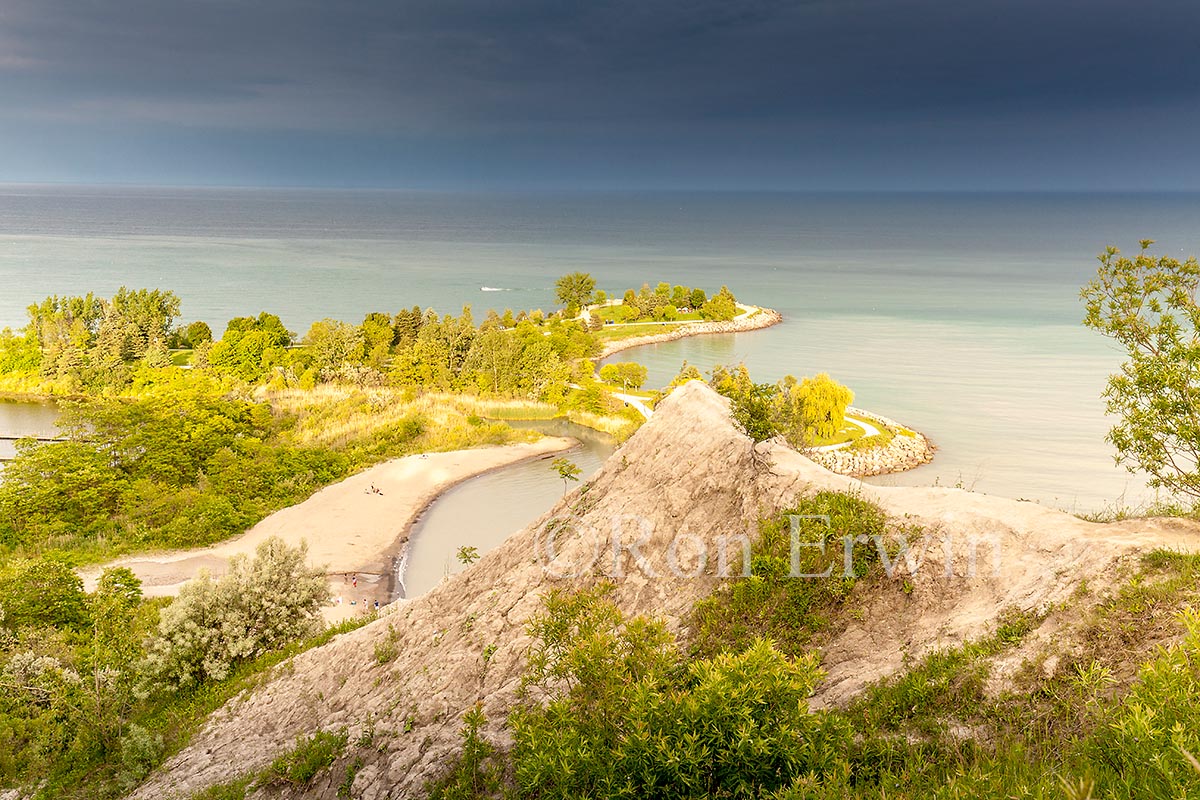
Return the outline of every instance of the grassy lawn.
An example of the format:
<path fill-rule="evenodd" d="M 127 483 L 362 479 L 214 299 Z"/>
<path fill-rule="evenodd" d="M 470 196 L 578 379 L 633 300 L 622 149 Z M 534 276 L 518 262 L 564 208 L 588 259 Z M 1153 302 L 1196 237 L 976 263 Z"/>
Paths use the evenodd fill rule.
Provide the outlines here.
<path fill-rule="evenodd" d="M 624 305 L 606 306 L 592 312 L 605 321 L 612 321 L 619 324 L 629 323 L 633 321 L 637 313 L 636 309 Z M 675 321 L 698 321 L 702 319 L 699 312 L 695 311 L 678 315 Z"/>
<path fill-rule="evenodd" d="M 818 447 L 858 441 L 865 436 L 866 430 L 857 422 L 868 422 L 886 434 L 887 432 L 882 425 L 874 421 L 858 418 L 848 414 L 846 418 L 846 425 L 832 437 L 817 439 L 812 445 Z"/>
<path fill-rule="evenodd" d="M 662 325 L 628 324 L 607 326 L 594 333 L 600 341 L 611 341 L 634 337 L 664 333 L 678 329 L 680 325 Z"/>
<path fill-rule="evenodd" d="M 171 363 L 175 366 L 183 366 L 190 364 L 194 350 L 190 349 L 176 349 L 170 351 L 170 355 Z"/>

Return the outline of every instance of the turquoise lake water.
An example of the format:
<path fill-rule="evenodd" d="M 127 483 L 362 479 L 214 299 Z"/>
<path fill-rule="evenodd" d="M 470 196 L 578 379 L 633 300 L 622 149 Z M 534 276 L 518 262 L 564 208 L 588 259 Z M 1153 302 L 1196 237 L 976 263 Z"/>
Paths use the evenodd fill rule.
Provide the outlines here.
<path fill-rule="evenodd" d="M 1100 393 L 1121 354 L 1080 325 L 1079 287 L 1095 272 L 1095 255 L 1109 243 L 1133 251 L 1139 238 L 1157 239 L 1156 251 L 1182 257 L 1200 251 L 1200 195 L 846 194 L 720 194 L 457 195 L 375 192 L 127 189 L 0 187 L 0 325 L 22 325 L 26 305 L 50 293 L 111 292 L 121 285 L 171 288 L 182 297 L 185 319 L 204 319 L 220 330 L 229 317 L 270 309 L 300 334 L 320 316 L 358 321 L 366 312 L 418 305 L 451 312 L 470 302 L 478 318 L 487 307 L 551 307 L 553 279 L 570 270 L 589 271 L 610 291 L 661 280 L 718 288 L 723 282 L 742 298 L 781 310 L 787 322 L 764 332 L 683 340 L 624 353 L 649 365 L 653 384 L 668 381 L 685 359 L 702 367 L 745 360 L 759 380 L 826 371 L 855 390 L 857 404 L 917 427 L 941 447 L 934 464 L 883 482 L 956 485 L 1082 510 L 1147 499 L 1140 480 L 1113 465 Z"/>

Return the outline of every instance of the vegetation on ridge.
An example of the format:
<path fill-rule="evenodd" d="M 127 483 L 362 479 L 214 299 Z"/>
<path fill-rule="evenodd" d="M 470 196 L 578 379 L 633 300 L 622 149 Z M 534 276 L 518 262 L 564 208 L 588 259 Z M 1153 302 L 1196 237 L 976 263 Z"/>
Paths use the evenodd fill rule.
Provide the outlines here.
<path fill-rule="evenodd" d="M 429 787 L 431 798 L 522 797 L 825 798 L 1099 798 L 1184 797 L 1200 790 L 1200 703 L 1200 617 L 1190 606 L 1200 600 L 1200 555 L 1151 553 L 1123 590 L 1091 611 L 1083 648 L 1073 653 L 1042 652 L 1062 659 L 1054 669 L 1041 659 L 1027 664 L 1013 689 L 992 693 L 986 688 L 992 659 L 1022 643 L 1039 619 L 1014 611 L 997 620 L 993 634 L 959 647 L 932 653 L 897 676 L 881 681 L 844 709 L 809 711 L 807 696 L 820 678 L 818 648 L 829 627 L 854 618 L 856 584 L 875 587 L 886 575 L 869 550 L 854 557 L 863 569 L 815 580 L 781 575 L 779 533 L 790 524 L 784 516 L 763 523 L 763 554 L 754 556 L 753 577 L 735 580 L 698 604 L 687 641 L 675 641 L 655 619 L 625 617 L 605 597 L 605 588 L 550 593 L 529 628 L 535 642 L 527 657 L 525 699 L 508 718 L 515 744 L 502 752 L 478 735 L 484 721 L 476 708 L 462 730 L 472 755 L 450 766 L 445 778 Z M 862 498 L 828 493 L 801 500 L 796 511 L 829 515 L 831 523 L 805 532 L 807 542 L 832 533 L 879 535 L 896 525 Z"/>

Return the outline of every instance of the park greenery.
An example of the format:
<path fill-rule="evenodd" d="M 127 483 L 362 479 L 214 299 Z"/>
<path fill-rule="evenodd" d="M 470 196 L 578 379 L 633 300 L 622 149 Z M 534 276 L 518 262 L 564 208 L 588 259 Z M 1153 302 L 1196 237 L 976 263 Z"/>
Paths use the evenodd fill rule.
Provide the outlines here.
<path fill-rule="evenodd" d="M 647 282 L 639 290 L 627 289 L 618 301 L 603 290 L 596 291 L 596 281 L 588 273 L 576 272 L 561 277 L 556 284 L 556 298 L 564 305 L 566 317 L 575 318 L 585 312 L 593 328 L 599 325 L 618 323 L 623 324 L 701 320 L 714 321 L 730 321 L 739 313 L 736 298 L 726 285 L 710 298 L 703 289 L 659 282 L 653 290 Z"/>
<path fill-rule="evenodd" d="M 1111 246 L 1101 256 L 1097 277 L 1081 290 L 1086 309 L 1085 325 L 1115 340 L 1125 351 L 1128 359 L 1109 380 L 1104 395 L 1109 413 L 1119 418 L 1107 437 L 1117 450 L 1117 459 L 1133 471 L 1141 470 L 1150 476 L 1150 485 L 1196 500 L 1200 498 L 1200 307 L 1196 300 L 1200 282 L 1200 266 L 1194 257 L 1182 262 L 1168 256 L 1153 257 L 1148 251 L 1153 241 L 1143 239 L 1139 253 L 1130 259 Z"/>
<path fill-rule="evenodd" d="M 627 289 L 619 301 L 606 299 L 593 313 L 603 322 L 626 323 L 667 322 L 703 320 L 710 321 L 730 321 L 739 313 L 736 297 L 724 285 L 710 299 L 702 289 L 670 284 L 662 282 L 652 289 L 648 284 L 643 284 L 640 290 Z"/>

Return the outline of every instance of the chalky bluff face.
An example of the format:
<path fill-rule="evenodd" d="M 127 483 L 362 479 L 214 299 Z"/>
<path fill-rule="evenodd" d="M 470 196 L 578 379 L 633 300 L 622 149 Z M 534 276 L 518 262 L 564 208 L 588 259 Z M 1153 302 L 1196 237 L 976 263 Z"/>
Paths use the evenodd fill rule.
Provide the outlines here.
<path fill-rule="evenodd" d="M 648 578 L 672 578 L 677 579 L 750 577 L 755 553 L 753 538 L 744 531 L 703 536 L 685 531 L 672 533 L 656 527 L 651 519 L 640 515 L 614 515 L 598 525 L 573 516 L 554 517 L 542 527 L 534 541 L 536 562 L 553 579 L 596 577 L 619 579 L 635 574 Z M 956 534 L 947 530 L 930 534 L 899 531 L 872 535 L 839 533 L 828 515 L 789 514 L 785 516 L 789 528 L 788 577 L 802 579 L 852 578 L 862 573 L 856 566 L 869 555 L 880 564 L 887 577 L 914 577 L 923 572 L 947 579 L 1000 578 L 1003 573 L 1003 550 L 998 534 Z"/>

